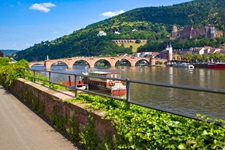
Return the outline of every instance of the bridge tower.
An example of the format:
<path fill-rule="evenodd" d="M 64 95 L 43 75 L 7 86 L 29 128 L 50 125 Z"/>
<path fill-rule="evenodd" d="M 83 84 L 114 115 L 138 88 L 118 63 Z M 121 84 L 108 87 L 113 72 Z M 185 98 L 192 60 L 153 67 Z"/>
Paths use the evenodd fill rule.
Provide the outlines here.
<path fill-rule="evenodd" d="M 169 46 L 167 42 L 167 45 L 166 50 L 168 53 L 168 61 L 172 61 L 173 57 L 173 51 L 171 43 L 170 41 Z"/>

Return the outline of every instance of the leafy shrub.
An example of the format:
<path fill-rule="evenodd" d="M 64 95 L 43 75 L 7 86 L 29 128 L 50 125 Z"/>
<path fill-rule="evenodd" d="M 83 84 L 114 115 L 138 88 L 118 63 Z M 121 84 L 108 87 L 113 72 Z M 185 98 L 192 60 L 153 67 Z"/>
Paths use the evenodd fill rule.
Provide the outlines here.
<path fill-rule="evenodd" d="M 0 66 L 0 71 L 1 83 L 2 83 L 6 84 L 10 86 L 17 78 L 24 78 L 25 76 L 25 74 L 30 74 L 29 70 L 28 72 L 29 67 L 28 62 L 25 60 L 21 60 L 16 63 L 12 64 L 10 64 L 8 60 L 5 60 L 5 64 L 2 66 Z"/>
<path fill-rule="evenodd" d="M 115 149 L 225 149 L 225 130 L 224 126 L 217 125 L 213 122 L 208 124 L 208 118 L 202 117 L 202 119 L 206 121 L 200 121 L 179 116 L 150 109 L 133 105 L 128 110 L 124 102 L 116 101 L 112 99 L 95 96 L 83 94 L 74 99 L 69 102 L 79 101 L 78 100 L 85 102 L 90 103 L 89 108 L 96 110 L 104 110 L 107 112 L 104 118 L 112 120 L 112 123 L 116 130 L 114 145 Z M 218 121 L 225 123 L 222 119 Z"/>

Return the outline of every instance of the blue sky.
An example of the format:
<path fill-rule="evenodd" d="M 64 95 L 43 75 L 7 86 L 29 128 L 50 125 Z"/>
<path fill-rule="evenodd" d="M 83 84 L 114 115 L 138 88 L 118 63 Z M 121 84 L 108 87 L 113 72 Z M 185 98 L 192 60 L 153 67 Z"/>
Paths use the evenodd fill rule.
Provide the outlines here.
<path fill-rule="evenodd" d="M 106 19 L 114 15 L 128 11 L 137 8 L 141 7 L 162 6 L 166 6 L 186 2 L 192 0 L 125 0 L 0 0 L 0 49 L 13 49 L 18 50 L 25 49 L 38 43 L 48 40 L 50 41 L 60 37 L 71 33 L 75 31 L 85 27 L 90 24 Z"/>

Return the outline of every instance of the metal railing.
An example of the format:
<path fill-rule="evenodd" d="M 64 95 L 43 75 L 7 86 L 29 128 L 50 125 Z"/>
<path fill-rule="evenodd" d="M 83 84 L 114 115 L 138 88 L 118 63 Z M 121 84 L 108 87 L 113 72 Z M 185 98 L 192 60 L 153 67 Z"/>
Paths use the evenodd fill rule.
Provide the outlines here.
<path fill-rule="evenodd" d="M 69 76 L 69 80 L 71 80 L 70 76 L 73 76 L 75 81 L 74 82 L 73 91 L 74 89 L 75 95 L 73 96 L 77 97 L 78 95 L 78 91 L 82 91 L 83 92 L 97 95 L 105 97 L 112 98 L 116 100 L 120 100 L 126 102 L 128 108 L 130 108 L 130 104 L 133 104 L 144 107 L 149 108 L 163 112 L 169 113 L 197 120 L 201 120 L 201 119 L 193 115 L 183 114 L 185 113 L 180 113 L 152 106 L 151 106 L 138 102 L 131 101 L 130 97 L 131 93 L 130 87 L 131 87 L 130 83 L 135 83 L 145 85 L 149 85 L 163 87 L 170 88 L 187 90 L 204 92 L 221 94 L 225 94 L 225 90 L 216 89 L 204 88 L 197 87 L 191 86 L 180 85 L 172 84 L 168 84 L 156 82 L 151 82 L 136 80 L 117 78 L 113 78 L 97 76 L 93 76 L 80 74 L 68 73 L 55 71 L 35 70 L 31 70 L 33 73 L 34 83 L 38 79 L 38 80 L 42 80 L 43 79 L 39 78 L 36 77 L 36 73 L 39 72 L 47 72 L 49 80 L 44 82 L 48 82 L 50 86 L 50 84 L 56 84 L 58 85 L 68 87 L 59 83 L 51 82 L 51 76 L 53 73 L 58 74 L 67 75 Z M 125 83 L 126 85 L 126 97 L 125 99 L 114 96 L 108 95 L 101 93 L 93 91 L 91 91 L 88 89 L 81 89 L 77 87 L 77 82 L 76 82 L 78 77 L 88 77 L 102 79 L 107 79 L 121 81 Z"/>

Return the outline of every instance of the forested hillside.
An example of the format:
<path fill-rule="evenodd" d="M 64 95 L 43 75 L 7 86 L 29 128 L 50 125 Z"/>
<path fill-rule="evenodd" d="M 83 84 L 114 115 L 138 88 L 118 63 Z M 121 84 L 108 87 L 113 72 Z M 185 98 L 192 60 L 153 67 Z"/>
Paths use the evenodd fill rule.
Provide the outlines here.
<path fill-rule="evenodd" d="M 72 32 L 72 34 L 61 37 L 53 41 L 44 41 L 18 53 L 16 57 L 17 60 L 25 58 L 29 61 L 45 60 L 47 54 L 51 59 L 56 58 L 60 58 L 78 56 L 88 56 L 111 55 L 115 55 L 119 53 L 132 53 L 132 47 L 128 48 L 115 44 L 112 40 L 119 39 L 147 39 L 148 43 L 139 49 L 139 51 L 158 51 L 163 49 L 166 45 L 167 38 L 170 34 L 172 30 L 172 26 L 175 25 L 179 28 L 183 28 L 185 26 L 201 27 L 209 25 L 214 25 L 219 30 L 225 30 L 225 0 L 193 0 L 195 1 L 170 6 L 154 7 L 138 8 L 109 19 L 92 24 L 80 30 Z M 206 42 L 202 39 L 197 41 L 192 39 L 185 43 L 178 44 L 178 41 L 174 42 L 178 48 L 186 48 L 180 46 L 189 46 L 193 44 L 193 46 L 200 46 L 207 43 L 218 46 L 225 41 L 225 38 L 215 39 L 212 43 L 208 38 Z M 100 30 L 108 34 L 105 36 L 97 36 Z M 118 35 L 114 32 L 120 33 Z"/>

